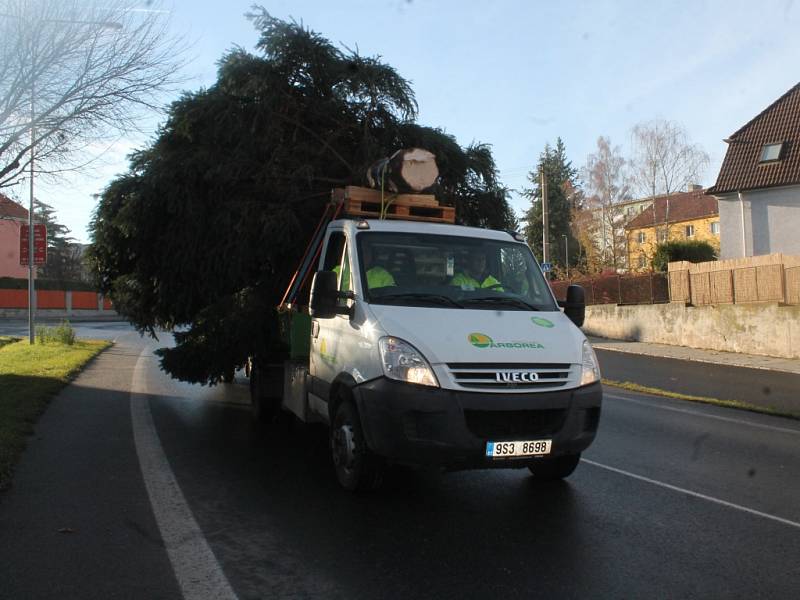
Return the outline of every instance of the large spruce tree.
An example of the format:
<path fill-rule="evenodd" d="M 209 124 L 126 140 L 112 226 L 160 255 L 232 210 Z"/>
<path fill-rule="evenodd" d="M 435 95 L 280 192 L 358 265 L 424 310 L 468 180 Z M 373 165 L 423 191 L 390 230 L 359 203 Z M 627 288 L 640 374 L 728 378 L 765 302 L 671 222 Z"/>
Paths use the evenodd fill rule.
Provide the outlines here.
<path fill-rule="evenodd" d="M 579 194 L 578 171 L 567 158 L 565 145 L 559 136 L 554 147 L 546 144 L 535 168 L 526 176 L 533 187 L 524 190 L 523 194 L 531 201 L 531 205 L 524 215 L 525 226 L 524 230 L 528 243 L 538 258 L 542 258 L 543 238 L 541 172 L 543 168 L 547 178 L 548 217 L 549 223 L 550 261 L 562 266 L 566 264 L 566 250 L 563 236 L 566 235 L 572 254 L 569 264 L 574 264 L 579 245 L 574 237 L 570 227 L 573 205 Z"/>
<path fill-rule="evenodd" d="M 141 331 L 155 334 L 159 329 L 174 330 L 177 346 L 160 350 L 162 367 L 178 379 L 212 384 L 249 355 L 268 356 L 280 351 L 275 307 L 330 196 L 331 187 L 362 183 L 368 164 L 400 148 L 416 146 L 435 152 L 441 177 L 436 192 L 440 200 L 456 207 L 460 223 L 495 228 L 509 228 L 514 221 L 489 148 L 477 143 L 463 149 L 450 134 L 415 123 L 417 106 L 411 85 L 392 68 L 378 59 L 335 47 L 322 36 L 298 24 L 280 21 L 261 9 L 248 16 L 261 33 L 256 55 L 237 48 L 227 53 L 219 62 L 218 81 L 210 88 L 186 94 L 172 104 L 167 120 L 150 146 L 132 155 L 129 172 L 112 182 L 102 194 L 92 225 L 93 244 L 89 255 L 102 292 L 112 295 L 117 309 Z"/>

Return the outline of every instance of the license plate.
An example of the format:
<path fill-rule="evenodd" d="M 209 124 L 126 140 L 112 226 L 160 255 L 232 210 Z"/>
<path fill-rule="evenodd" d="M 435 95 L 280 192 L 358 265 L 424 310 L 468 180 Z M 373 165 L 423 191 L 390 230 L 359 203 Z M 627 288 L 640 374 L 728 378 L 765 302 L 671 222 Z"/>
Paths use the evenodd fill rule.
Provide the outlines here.
<path fill-rule="evenodd" d="M 486 449 L 486 456 L 494 458 L 506 457 L 533 456 L 547 455 L 551 452 L 552 440 L 535 440 L 533 441 L 517 441 L 487 442 Z"/>

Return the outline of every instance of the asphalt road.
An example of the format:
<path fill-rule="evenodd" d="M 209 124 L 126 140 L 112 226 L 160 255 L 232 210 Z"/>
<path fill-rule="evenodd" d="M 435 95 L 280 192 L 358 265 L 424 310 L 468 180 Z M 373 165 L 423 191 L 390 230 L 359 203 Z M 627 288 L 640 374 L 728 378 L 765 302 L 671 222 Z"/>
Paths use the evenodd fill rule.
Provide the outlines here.
<path fill-rule="evenodd" d="M 615 351 L 596 349 L 604 378 L 620 382 L 633 382 L 646 386 L 691 395 L 743 402 L 784 412 L 800 414 L 800 374 L 772 371 L 754 368 L 747 368 L 640 355 Z"/>
<path fill-rule="evenodd" d="M 597 439 L 572 477 L 557 484 L 535 485 L 525 471 L 476 471 L 445 474 L 394 469 L 379 492 L 358 497 L 339 490 L 327 457 L 324 431 L 287 423 L 261 430 L 250 421 L 244 377 L 232 385 L 207 388 L 175 383 L 158 371 L 149 340 L 118 331 L 118 346 L 95 362 L 52 406 L 43 418 L 19 468 L 13 489 L 0 499 L 0 597 L 19 598 L 179 598 L 188 555 L 205 565 L 204 545 L 234 594 L 240 598 L 493 598 L 506 597 L 790 598 L 800 587 L 800 422 L 608 389 Z M 146 405 L 163 452 L 197 528 L 180 534 L 159 528 L 158 519 L 180 503 L 170 496 L 154 509 L 146 482 L 154 460 L 141 452 L 138 411 Z"/>

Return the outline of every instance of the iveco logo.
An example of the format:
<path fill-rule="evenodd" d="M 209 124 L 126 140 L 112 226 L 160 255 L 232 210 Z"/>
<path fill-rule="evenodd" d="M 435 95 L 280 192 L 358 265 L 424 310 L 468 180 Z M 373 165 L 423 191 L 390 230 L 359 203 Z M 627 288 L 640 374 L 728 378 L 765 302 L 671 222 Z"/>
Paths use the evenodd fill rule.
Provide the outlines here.
<path fill-rule="evenodd" d="M 496 372 L 496 382 L 533 382 L 538 381 L 538 374 L 534 372 Z"/>

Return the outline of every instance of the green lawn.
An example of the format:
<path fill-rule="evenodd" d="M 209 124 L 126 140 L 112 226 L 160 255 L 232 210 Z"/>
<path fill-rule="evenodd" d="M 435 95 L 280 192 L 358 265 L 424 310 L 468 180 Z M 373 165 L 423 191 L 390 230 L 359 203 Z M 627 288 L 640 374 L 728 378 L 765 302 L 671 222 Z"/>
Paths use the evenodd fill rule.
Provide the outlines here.
<path fill-rule="evenodd" d="M 54 395 L 95 356 L 112 344 L 105 341 L 77 341 L 72 346 L 55 343 L 30 345 L 27 340 L 18 341 L 7 338 L 0 338 L 0 489 L 6 488 L 10 483 L 13 466 L 25 446 L 26 436 L 32 433 L 34 423 Z"/>

